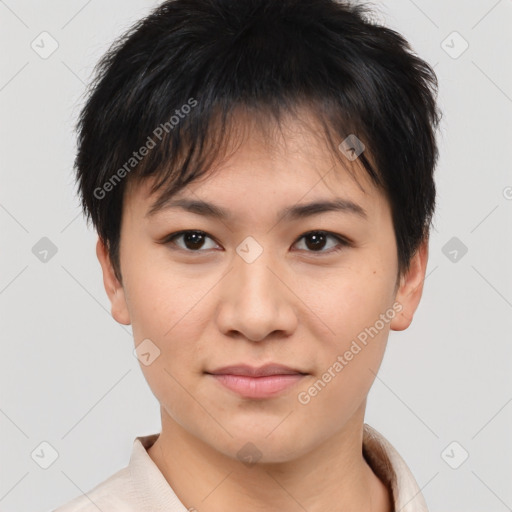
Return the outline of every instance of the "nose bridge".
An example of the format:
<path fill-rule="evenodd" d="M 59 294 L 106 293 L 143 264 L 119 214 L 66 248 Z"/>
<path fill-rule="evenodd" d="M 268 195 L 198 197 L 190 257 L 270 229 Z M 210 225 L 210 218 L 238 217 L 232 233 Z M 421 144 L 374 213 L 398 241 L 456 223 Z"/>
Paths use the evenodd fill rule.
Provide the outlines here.
<path fill-rule="evenodd" d="M 262 301 L 270 306 L 272 302 L 276 300 L 276 294 L 278 285 L 274 273 L 270 271 L 272 264 L 269 251 L 267 251 L 254 261 L 249 263 L 241 258 L 236 264 L 236 277 L 239 288 L 239 299 L 241 303 L 251 298 L 253 303 L 255 300 Z"/>
<path fill-rule="evenodd" d="M 276 265 L 273 257 L 272 250 L 267 246 L 261 245 L 256 239 L 251 236 L 247 236 L 239 245 L 236 249 L 236 254 L 234 262 L 237 284 L 241 289 L 239 299 L 244 300 L 244 289 L 255 298 L 272 300 L 271 287 L 276 285 L 275 281 L 276 277 L 269 269 Z"/>
<path fill-rule="evenodd" d="M 254 341 L 260 341 L 273 331 L 284 331 L 288 334 L 294 327 L 296 321 L 291 295 L 279 277 L 279 265 L 274 261 L 271 250 L 259 250 L 249 241 L 247 247 L 242 243 L 237 249 L 237 254 L 234 259 L 228 289 L 223 295 L 221 307 L 219 314 L 219 326 L 226 334 L 231 331 L 237 331 L 246 337 Z"/>

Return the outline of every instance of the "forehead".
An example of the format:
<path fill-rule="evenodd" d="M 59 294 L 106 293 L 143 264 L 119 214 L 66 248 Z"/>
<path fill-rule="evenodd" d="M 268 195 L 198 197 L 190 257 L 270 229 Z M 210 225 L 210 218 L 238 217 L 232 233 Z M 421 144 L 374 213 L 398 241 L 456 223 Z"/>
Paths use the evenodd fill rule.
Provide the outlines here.
<path fill-rule="evenodd" d="M 278 126 L 274 123 L 263 126 L 260 119 L 241 114 L 233 127 L 233 131 L 227 139 L 226 153 L 206 172 L 172 195 L 168 195 L 166 185 L 153 193 L 151 189 L 157 178 L 149 177 L 128 187 L 123 201 L 137 207 L 144 216 L 167 205 L 169 200 L 178 199 L 207 198 L 226 207 L 252 202 L 254 209 L 263 204 L 259 199 L 267 198 L 266 209 L 270 201 L 276 204 L 307 202 L 319 199 L 341 198 L 361 205 L 362 209 L 371 211 L 376 201 L 383 201 L 382 192 L 375 187 L 359 159 L 351 160 L 341 151 L 334 152 L 316 118 L 307 115 L 301 119 L 289 116 Z M 371 162 L 371 156 L 367 152 L 366 156 Z M 165 198 L 166 202 L 158 201 Z"/>

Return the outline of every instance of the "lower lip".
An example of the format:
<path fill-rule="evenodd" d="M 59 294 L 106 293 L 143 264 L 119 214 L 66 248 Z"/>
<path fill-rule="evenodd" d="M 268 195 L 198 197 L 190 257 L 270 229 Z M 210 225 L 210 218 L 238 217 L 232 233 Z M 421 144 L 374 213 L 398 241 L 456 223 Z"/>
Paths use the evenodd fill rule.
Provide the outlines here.
<path fill-rule="evenodd" d="M 304 374 L 289 374 L 255 377 L 226 374 L 209 374 L 225 387 L 247 398 L 264 398 L 273 396 L 289 388 L 295 384 L 305 376 Z"/>

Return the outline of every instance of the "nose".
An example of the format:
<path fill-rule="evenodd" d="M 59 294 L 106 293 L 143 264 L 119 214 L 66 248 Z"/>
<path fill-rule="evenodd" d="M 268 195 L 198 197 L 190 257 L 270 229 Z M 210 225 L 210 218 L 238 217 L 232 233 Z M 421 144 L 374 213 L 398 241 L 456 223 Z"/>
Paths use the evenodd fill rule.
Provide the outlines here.
<path fill-rule="evenodd" d="M 266 250 L 254 261 L 249 263 L 237 255 L 234 260 L 232 269 L 221 282 L 222 287 L 217 312 L 217 321 L 219 329 L 224 334 L 231 337 L 239 336 L 255 342 L 262 341 L 271 335 L 278 337 L 287 337 L 293 333 L 297 326 L 297 308 L 299 300 L 290 288 L 290 275 L 285 272 L 282 266 L 277 265 L 271 258 Z"/>

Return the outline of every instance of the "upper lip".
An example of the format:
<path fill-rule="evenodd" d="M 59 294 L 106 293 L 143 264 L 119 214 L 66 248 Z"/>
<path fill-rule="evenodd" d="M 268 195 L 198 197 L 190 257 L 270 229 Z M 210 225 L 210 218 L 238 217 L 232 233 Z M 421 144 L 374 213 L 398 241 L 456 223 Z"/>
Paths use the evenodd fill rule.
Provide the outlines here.
<path fill-rule="evenodd" d="M 246 364 L 239 364 L 227 366 L 206 372 L 207 373 L 216 375 L 223 374 L 237 375 L 257 377 L 264 376 L 290 374 L 304 374 L 306 373 L 281 364 L 270 363 L 256 368 Z"/>

